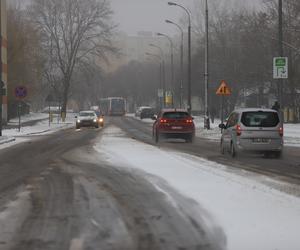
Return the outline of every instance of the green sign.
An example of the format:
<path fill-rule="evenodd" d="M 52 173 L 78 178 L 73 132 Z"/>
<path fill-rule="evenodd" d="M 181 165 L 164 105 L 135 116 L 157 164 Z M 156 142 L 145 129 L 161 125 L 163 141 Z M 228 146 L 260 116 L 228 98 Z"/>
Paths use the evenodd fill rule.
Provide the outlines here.
<path fill-rule="evenodd" d="M 273 60 L 273 78 L 276 79 L 287 79 L 288 77 L 288 58 L 286 57 L 274 57 Z"/>
<path fill-rule="evenodd" d="M 276 67 L 284 66 L 282 67 L 286 66 L 286 59 L 284 58 L 277 58 L 276 57 L 275 62 Z"/>

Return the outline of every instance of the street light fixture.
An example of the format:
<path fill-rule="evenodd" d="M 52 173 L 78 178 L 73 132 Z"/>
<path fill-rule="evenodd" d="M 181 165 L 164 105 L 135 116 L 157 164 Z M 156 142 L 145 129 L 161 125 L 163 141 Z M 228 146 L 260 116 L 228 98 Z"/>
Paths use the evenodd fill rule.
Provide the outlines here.
<path fill-rule="evenodd" d="M 176 6 L 181 8 L 182 9 L 187 13 L 188 17 L 189 24 L 188 27 L 188 110 L 190 114 L 192 110 L 191 99 L 191 15 L 189 10 L 183 6 L 174 2 L 168 2 L 168 5 L 172 6 Z"/>
<path fill-rule="evenodd" d="M 180 87 L 180 108 L 182 108 L 183 104 L 183 84 L 184 80 L 183 65 L 183 48 L 184 38 L 184 34 L 183 30 L 181 26 L 174 22 L 169 20 L 165 20 L 166 23 L 174 25 L 180 30 L 181 34 L 181 38 L 180 61 L 181 74 Z"/>
<path fill-rule="evenodd" d="M 171 84 L 170 84 L 171 86 L 169 87 L 174 87 L 174 60 L 173 49 L 174 47 L 173 42 L 170 36 L 167 35 L 162 33 L 157 33 L 157 36 L 162 36 L 166 38 L 167 38 L 170 43 L 171 59 Z"/>
<path fill-rule="evenodd" d="M 161 55 L 161 58 L 160 56 L 162 63 L 162 80 L 163 96 L 163 108 L 167 107 L 166 106 L 166 95 L 165 97 L 166 92 L 166 88 L 165 73 L 165 67 L 164 54 L 162 48 L 152 43 L 150 43 L 149 46 L 153 47 L 159 50 Z"/>

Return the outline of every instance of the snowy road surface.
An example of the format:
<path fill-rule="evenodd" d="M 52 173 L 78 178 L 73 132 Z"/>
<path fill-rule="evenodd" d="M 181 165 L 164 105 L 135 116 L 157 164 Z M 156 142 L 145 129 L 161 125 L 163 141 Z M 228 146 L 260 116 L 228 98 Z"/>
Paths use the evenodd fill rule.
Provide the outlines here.
<path fill-rule="evenodd" d="M 226 238 L 221 227 L 214 220 L 205 209 L 201 208 L 196 202 L 182 195 L 159 178 L 155 177 L 155 184 L 147 179 L 143 173 L 133 172 L 116 164 L 109 163 L 106 156 L 94 149 L 95 145 L 101 144 L 102 129 L 86 129 L 78 130 L 72 129 L 46 136 L 0 150 L 0 249 L 27 250 L 69 249 L 73 250 L 84 249 L 122 249 L 126 250 L 161 249 L 226 249 Z"/>

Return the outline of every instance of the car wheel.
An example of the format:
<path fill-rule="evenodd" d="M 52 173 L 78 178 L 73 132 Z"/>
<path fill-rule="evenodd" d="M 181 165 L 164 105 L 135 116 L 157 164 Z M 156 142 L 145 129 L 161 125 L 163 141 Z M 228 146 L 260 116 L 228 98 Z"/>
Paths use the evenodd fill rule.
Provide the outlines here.
<path fill-rule="evenodd" d="M 158 131 L 156 131 L 155 136 L 155 142 L 158 143 L 160 139 L 160 136 Z"/>
<path fill-rule="evenodd" d="M 192 134 L 191 135 L 187 135 L 186 138 L 186 142 L 191 143 L 193 143 L 194 137 Z"/>
<path fill-rule="evenodd" d="M 222 140 L 221 139 L 220 146 L 220 151 L 223 156 L 225 154 L 225 150 L 224 145 Z"/>
<path fill-rule="evenodd" d="M 76 125 L 76 129 L 80 129 L 80 126 Z"/>
<path fill-rule="evenodd" d="M 274 152 L 274 154 L 275 158 L 280 159 L 282 156 L 282 151 L 278 151 Z"/>
<path fill-rule="evenodd" d="M 234 146 L 232 142 L 231 144 L 230 151 L 230 153 L 232 157 L 232 158 L 236 157 L 236 151 Z"/>

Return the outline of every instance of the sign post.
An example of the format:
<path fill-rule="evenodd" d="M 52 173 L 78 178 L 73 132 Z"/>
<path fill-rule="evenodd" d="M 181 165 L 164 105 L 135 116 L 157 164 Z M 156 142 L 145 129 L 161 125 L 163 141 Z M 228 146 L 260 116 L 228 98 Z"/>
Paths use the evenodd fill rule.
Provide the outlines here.
<path fill-rule="evenodd" d="M 222 125 L 224 121 L 224 96 L 228 96 L 231 95 L 231 89 L 228 87 L 226 82 L 224 81 L 226 80 L 222 80 L 220 85 L 216 92 L 216 95 L 218 95 L 222 97 L 221 106 L 221 121 Z"/>
<path fill-rule="evenodd" d="M 27 95 L 27 90 L 25 86 L 19 86 L 15 88 L 15 97 L 19 100 L 18 107 L 18 111 L 19 123 L 18 127 L 19 129 L 19 133 L 21 129 L 21 99 L 25 98 Z"/>

